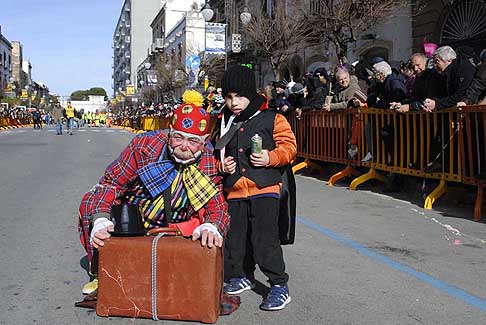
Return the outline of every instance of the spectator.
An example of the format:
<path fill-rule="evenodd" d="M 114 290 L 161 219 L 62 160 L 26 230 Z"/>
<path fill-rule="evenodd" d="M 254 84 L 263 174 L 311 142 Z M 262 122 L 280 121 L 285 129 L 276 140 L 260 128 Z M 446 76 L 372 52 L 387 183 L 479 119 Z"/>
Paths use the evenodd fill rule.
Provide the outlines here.
<path fill-rule="evenodd" d="M 325 99 L 329 92 L 329 85 L 324 85 L 321 80 L 321 78 L 325 78 L 320 76 L 314 75 L 309 75 L 304 78 L 304 97 L 302 110 L 317 110 L 322 109 Z"/>
<path fill-rule="evenodd" d="M 410 61 L 406 62 L 402 62 L 400 65 L 400 74 L 403 78 L 404 84 L 407 90 L 407 97 L 411 97 L 414 86 L 416 76 L 415 75 Z"/>
<path fill-rule="evenodd" d="M 317 68 L 314 72 L 314 77 L 318 78 L 320 82 L 320 87 L 322 87 L 324 92 L 326 96 L 330 94 L 331 88 L 331 79 L 326 69 L 324 68 Z"/>
<path fill-rule="evenodd" d="M 356 92 L 361 91 L 361 89 L 358 83 L 356 76 L 351 76 L 349 72 L 345 69 L 339 69 L 336 73 L 336 78 L 338 86 L 335 94 L 332 99 L 332 103 L 328 104 L 324 104 L 323 109 L 328 111 L 347 108 L 354 105 L 349 102 L 353 99 Z"/>
<path fill-rule="evenodd" d="M 427 68 L 427 62 L 428 58 L 422 53 L 414 53 L 409 60 L 415 76 L 415 81 L 409 98 L 400 103 L 392 103 L 392 107 L 398 107 L 397 111 L 402 113 L 410 111 L 421 111 L 424 107 L 424 102 L 426 98 L 444 97 L 445 91 L 445 81 L 436 70 Z"/>
<path fill-rule="evenodd" d="M 332 99 L 332 103 L 328 104 L 324 104 L 323 109 L 327 111 L 341 109 L 345 109 L 349 107 L 355 107 L 354 99 L 356 93 L 361 92 L 361 89 L 358 83 L 357 77 L 353 75 L 353 76 L 345 69 L 338 69 L 335 76 L 337 81 L 338 87 L 335 94 Z M 357 117 L 355 115 L 352 121 L 351 130 L 350 149 L 349 147 L 348 152 L 350 159 L 354 158 L 358 152 L 358 140 L 359 130 Z M 359 108 L 359 101 L 358 106 Z"/>
<path fill-rule="evenodd" d="M 391 66 L 384 60 L 373 65 L 373 69 L 375 74 L 375 79 L 377 83 L 384 86 L 375 88 L 376 93 L 369 95 L 367 102 L 368 106 L 371 107 L 383 109 L 389 109 L 392 103 L 403 101 L 406 97 L 407 90 L 402 80 L 397 74 L 393 72 Z M 390 155 L 393 151 L 393 130 L 392 125 L 387 125 L 380 130 L 380 133 L 385 144 L 385 148 L 388 155 Z M 367 163 L 373 159 L 372 136 L 373 122 L 372 122 L 365 125 L 365 137 L 368 149 L 367 153 L 362 161 Z"/>
<path fill-rule="evenodd" d="M 471 84 L 467 90 L 465 95 L 461 101 L 457 105 L 459 108 L 468 105 L 476 104 L 477 103 L 482 104 L 486 104 L 486 48 L 481 53 L 480 58 L 480 62 L 477 67 L 477 71 L 475 76 Z"/>
<path fill-rule="evenodd" d="M 286 115 L 291 111 L 291 105 L 287 97 L 286 90 L 286 88 L 288 84 L 286 81 L 278 81 L 274 83 L 274 90 L 272 93 L 272 99 L 269 103 L 269 107 L 274 106 L 279 113 Z"/>
<path fill-rule="evenodd" d="M 429 112 L 440 109 L 448 108 L 456 105 L 460 101 L 462 100 L 475 75 L 475 68 L 468 59 L 461 56 L 457 56 L 456 52 L 449 46 L 443 46 L 436 50 L 433 57 L 435 66 L 438 71 L 445 76 L 446 82 L 446 93 L 444 97 L 437 97 L 427 98 L 424 103 L 425 110 Z"/>
<path fill-rule="evenodd" d="M 220 114 L 225 104 L 225 100 L 224 99 L 221 95 L 217 94 L 215 94 L 212 99 L 212 108 L 210 114 L 214 116 L 216 116 Z"/>
<path fill-rule="evenodd" d="M 432 69 L 434 68 L 433 55 L 436 50 L 437 50 L 438 46 L 434 43 L 424 43 L 423 46 L 424 53 L 426 57 L 426 65 L 427 69 Z"/>
<path fill-rule="evenodd" d="M 371 107 L 383 109 L 389 109 L 392 102 L 400 102 L 406 98 L 407 90 L 403 82 L 396 73 L 393 72 L 391 66 L 387 62 L 383 61 L 373 65 L 373 69 L 375 74 L 375 79 L 377 83 L 384 86 L 377 88 L 377 92 L 368 97 L 368 106 Z"/>

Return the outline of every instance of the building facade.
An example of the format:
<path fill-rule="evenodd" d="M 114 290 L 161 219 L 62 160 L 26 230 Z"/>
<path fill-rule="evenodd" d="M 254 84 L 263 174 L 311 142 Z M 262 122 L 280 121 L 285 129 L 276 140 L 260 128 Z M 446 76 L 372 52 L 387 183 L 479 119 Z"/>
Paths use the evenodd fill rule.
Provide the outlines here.
<path fill-rule="evenodd" d="M 144 91 L 148 87 L 153 87 L 157 82 L 157 74 L 156 67 L 157 63 L 162 57 L 162 61 L 177 67 L 186 67 L 186 54 L 198 54 L 204 50 L 205 21 L 199 11 L 204 1 L 189 2 L 171 0 L 173 1 L 163 1 L 163 6 L 157 14 L 150 25 L 152 30 L 152 44 L 147 50 L 147 56 L 143 62 L 137 67 L 137 82 L 139 90 Z M 184 68 L 184 73 L 189 74 L 191 69 L 187 70 Z"/>
<path fill-rule="evenodd" d="M 113 48 L 114 52 L 113 59 L 113 90 L 115 95 L 118 92 L 125 91 L 128 85 L 136 85 L 136 70 L 138 66 L 147 56 L 146 49 L 152 45 L 152 31 L 150 27 L 154 14 L 158 12 L 162 5 L 161 0 L 125 0 L 116 26 L 113 38 Z"/>
<path fill-rule="evenodd" d="M 63 98 L 61 101 L 61 106 L 66 107 L 69 100 L 72 106 L 78 111 L 82 111 L 86 113 L 91 111 L 92 113 L 106 111 L 107 107 L 107 101 L 104 100 L 104 96 L 95 96 L 89 95 L 87 101 L 70 101 L 69 98 Z"/>
<path fill-rule="evenodd" d="M 4 90 L 7 88 L 7 84 L 10 83 L 12 76 L 12 45 L 8 39 L 3 35 L 1 29 L 0 25 L 0 90 Z"/>
<path fill-rule="evenodd" d="M 189 11 L 182 20 L 172 28 L 167 35 L 163 53 L 165 57 L 164 62 L 174 67 L 180 67 L 180 71 L 176 72 L 182 77 L 183 75 L 187 76 L 187 86 L 192 87 L 197 86 L 199 69 L 201 62 L 200 54 L 204 52 L 205 46 L 205 21 L 201 14 L 194 11 Z M 182 94 L 182 88 L 176 96 L 177 97 Z"/>
<path fill-rule="evenodd" d="M 24 88 L 27 86 L 32 84 L 32 65 L 29 60 L 24 60 L 22 63 L 22 68 L 23 72 L 22 76 L 23 80 Z"/>
<path fill-rule="evenodd" d="M 16 81 L 20 89 L 23 89 L 27 84 L 25 83 L 25 79 L 23 75 L 23 71 L 22 67 L 23 63 L 23 47 L 21 43 L 17 41 L 13 41 L 12 43 L 11 41 L 12 47 L 12 76 L 15 83 Z"/>
<path fill-rule="evenodd" d="M 430 0 L 424 8 L 418 8 L 414 13 L 415 18 L 413 22 L 413 48 L 416 50 L 422 50 L 423 44 L 428 42 L 440 45 L 450 45 L 455 48 L 462 46 L 470 46 L 478 55 L 486 46 L 486 1 L 482 0 Z"/>
<path fill-rule="evenodd" d="M 350 44 L 346 56 L 349 61 L 362 60 L 366 61 L 375 56 L 382 56 L 395 66 L 401 61 L 407 61 L 412 52 L 412 0 L 409 7 L 401 8 L 398 14 L 382 24 L 370 30 L 363 32 L 357 37 L 357 41 Z M 334 47 L 331 43 L 326 42 L 323 37 L 322 42 L 301 46 L 295 50 L 295 54 L 291 55 L 285 63 L 281 65 L 280 70 L 277 77 L 294 80 L 298 79 L 305 73 L 320 67 L 324 67 L 329 70 L 336 65 L 337 58 Z M 217 22 L 223 22 L 228 24 L 228 40 L 232 40 L 232 34 L 243 34 L 243 27 L 239 16 L 246 4 L 251 14 L 255 14 L 257 10 L 262 10 L 269 16 L 274 17 L 277 1 L 273 0 L 213 0 L 209 2 L 214 9 Z M 246 53 L 246 45 L 242 44 L 243 51 L 237 54 L 231 53 L 231 44 L 227 46 L 229 58 L 234 58 L 241 63 L 251 63 L 254 67 L 257 74 L 259 86 L 263 86 L 274 78 L 273 71 L 268 62 L 256 59 L 252 53 Z M 294 10 L 310 15 L 316 10 L 319 10 L 319 0 L 298 0 L 294 1 L 286 0 L 281 2 L 285 5 L 285 15 L 292 15 Z M 243 35 L 243 42 L 246 42 Z"/>

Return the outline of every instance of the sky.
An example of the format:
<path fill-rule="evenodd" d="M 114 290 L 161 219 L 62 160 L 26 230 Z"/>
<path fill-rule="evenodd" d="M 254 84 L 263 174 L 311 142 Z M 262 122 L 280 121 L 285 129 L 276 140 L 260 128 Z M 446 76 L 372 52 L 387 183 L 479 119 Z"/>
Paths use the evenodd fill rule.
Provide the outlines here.
<path fill-rule="evenodd" d="M 51 92 L 63 96 L 69 96 L 73 91 L 88 89 L 92 87 L 103 87 L 110 96 L 112 92 L 112 43 L 114 30 L 123 4 L 123 0 L 0 0 L 0 23 L 3 36 L 10 41 L 20 41 L 23 46 L 23 58 L 31 62 L 33 80 L 42 82 L 48 86 Z"/>

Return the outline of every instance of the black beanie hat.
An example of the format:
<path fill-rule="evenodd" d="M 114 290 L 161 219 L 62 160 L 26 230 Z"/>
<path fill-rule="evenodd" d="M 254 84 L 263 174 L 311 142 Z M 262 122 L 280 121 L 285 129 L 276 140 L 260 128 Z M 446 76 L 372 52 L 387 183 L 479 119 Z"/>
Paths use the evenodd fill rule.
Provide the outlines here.
<path fill-rule="evenodd" d="M 248 98 L 249 100 L 253 100 L 257 95 L 256 85 L 254 72 L 250 69 L 244 66 L 236 65 L 237 66 L 230 67 L 224 74 L 221 81 L 222 94 L 225 96 L 230 92 L 234 92 L 241 96 Z"/>

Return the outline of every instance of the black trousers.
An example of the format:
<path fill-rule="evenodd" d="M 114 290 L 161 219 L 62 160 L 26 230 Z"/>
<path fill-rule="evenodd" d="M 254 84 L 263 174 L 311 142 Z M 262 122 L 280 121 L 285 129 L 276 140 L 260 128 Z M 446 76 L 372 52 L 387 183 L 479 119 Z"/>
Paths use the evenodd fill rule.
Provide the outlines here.
<path fill-rule="evenodd" d="M 245 276 L 253 281 L 254 277 L 255 264 L 258 264 L 259 268 L 269 279 L 271 285 L 283 284 L 287 283 L 289 277 L 285 270 L 285 266 L 282 249 L 281 250 L 278 228 L 278 222 L 279 200 L 275 198 L 264 197 L 248 200 L 238 200 L 234 201 L 230 200 L 228 203 L 231 219 L 230 228 L 225 241 L 225 282 L 232 278 Z"/>

